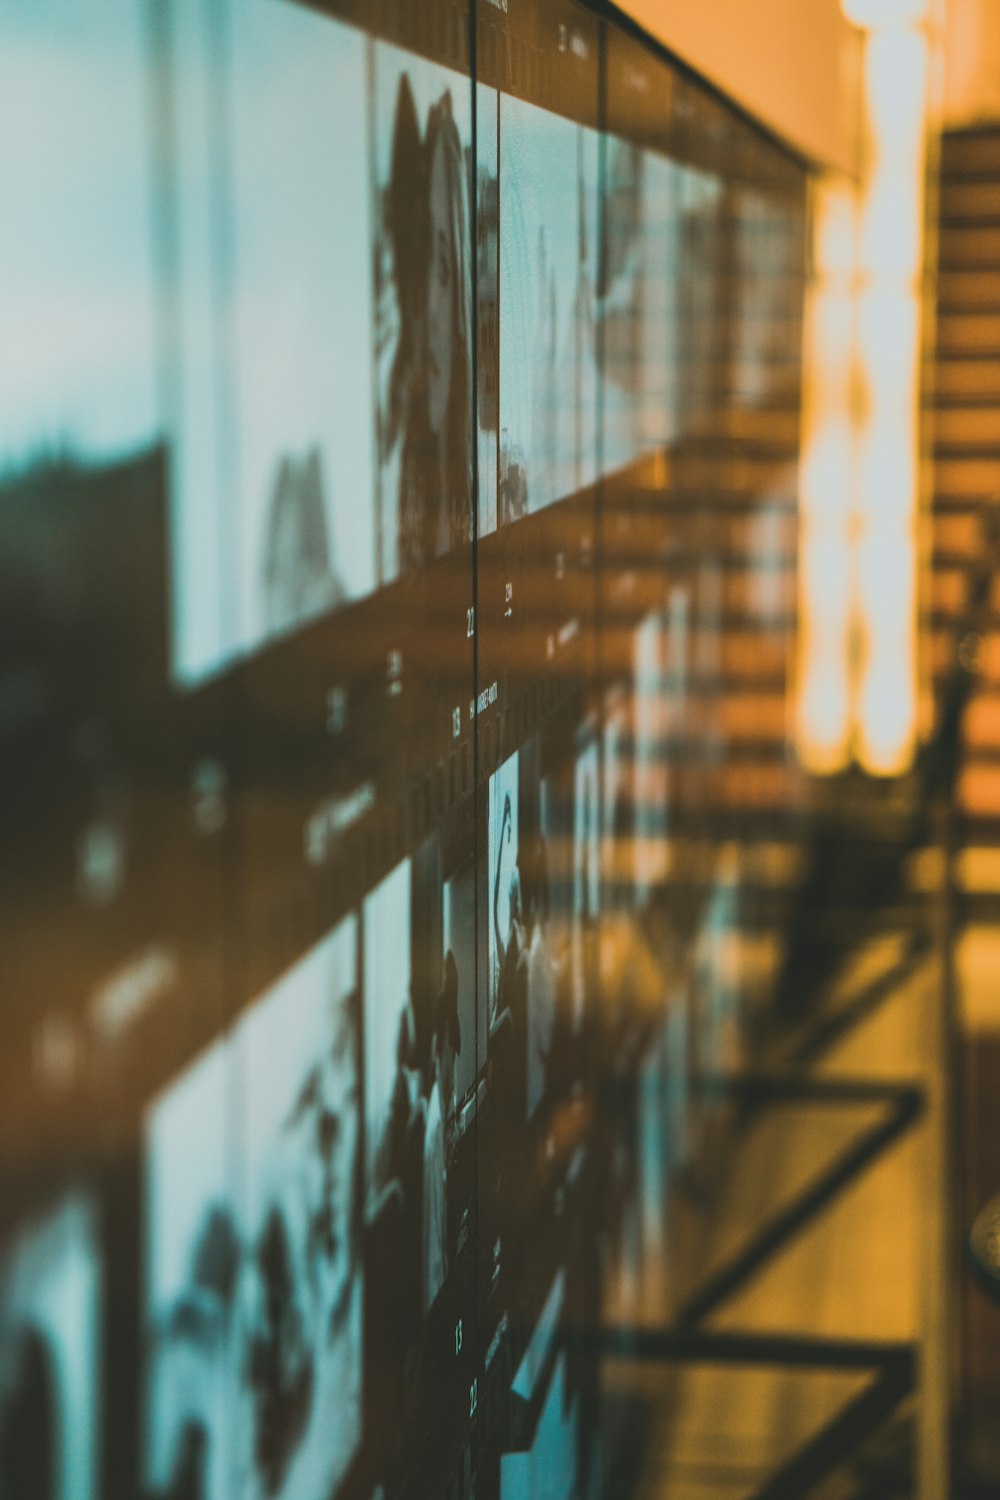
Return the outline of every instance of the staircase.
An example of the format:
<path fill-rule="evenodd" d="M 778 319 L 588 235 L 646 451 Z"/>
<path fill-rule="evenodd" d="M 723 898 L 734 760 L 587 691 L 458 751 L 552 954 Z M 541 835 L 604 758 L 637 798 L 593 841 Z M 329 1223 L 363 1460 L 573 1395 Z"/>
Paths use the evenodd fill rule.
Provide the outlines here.
<path fill-rule="evenodd" d="M 965 570 L 978 546 L 978 511 L 983 501 L 1000 492 L 1000 127 L 947 132 L 942 141 L 937 348 L 931 428 L 934 448 L 933 569 L 929 619 L 934 677 L 940 686 L 954 648 L 954 630 L 963 603 Z M 957 786 L 966 844 L 989 848 L 1000 845 L 1000 628 L 1000 581 L 993 592 L 992 628 L 981 651 L 981 679 L 964 719 L 964 761 Z"/>
<path fill-rule="evenodd" d="M 942 143 L 937 342 L 932 429 L 934 447 L 933 578 L 929 620 L 937 681 L 942 683 L 954 653 L 956 624 L 963 604 L 966 571 L 973 555 L 982 556 L 979 516 L 983 502 L 1000 492 L 1000 124 L 992 127 L 946 133 Z M 960 814 L 959 917 L 970 922 L 955 948 L 961 1016 L 955 1084 L 957 1115 L 953 1210 L 961 1226 L 967 1226 L 1000 1182 L 1000 1113 L 1000 1040 L 997 977 L 1000 960 L 1000 624 L 1000 584 L 995 575 L 979 656 L 980 674 L 962 722 L 964 758 L 956 790 Z M 977 1481 L 955 1495 L 997 1494 L 1000 1486 L 1000 1443 L 996 1435 L 1000 1396 L 1000 1313 L 965 1276 L 960 1282 L 959 1345 L 962 1403 L 961 1464 Z"/>

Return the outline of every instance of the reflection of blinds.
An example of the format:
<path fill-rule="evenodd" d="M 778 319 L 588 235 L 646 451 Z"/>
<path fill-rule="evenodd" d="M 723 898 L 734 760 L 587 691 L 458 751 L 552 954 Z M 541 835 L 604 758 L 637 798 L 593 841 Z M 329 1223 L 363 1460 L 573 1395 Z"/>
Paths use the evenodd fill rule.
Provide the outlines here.
<path fill-rule="evenodd" d="M 796 625 L 797 510 L 802 310 L 805 287 L 803 180 L 775 180 L 776 160 L 762 151 L 759 183 L 745 180 L 721 193 L 721 183 L 701 172 L 686 168 L 681 193 L 681 244 L 688 267 L 682 310 L 679 378 L 684 427 L 678 448 L 676 504 L 691 518 L 693 555 L 704 561 L 697 570 L 690 619 L 691 712 L 709 756 L 696 770 L 702 805 L 721 814 L 781 819 L 799 800 L 787 747 L 788 666 Z"/>
<path fill-rule="evenodd" d="M 502 217 L 502 232 L 500 236 L 500 385 L 498 407 L 500 458 L 500 496 L 498 500 L 498 523 L 516 519 L 524 510 L 524 493 L 515 480 L 515 475 L 524 476 L 528 460 L 528 441 L 531 428 L 531 387 L 529 381 L 505 381 L 505 371 L 512 367 L 517 368 L 519 354 L 531 347 L 532 313 L 530 303 L 530 280 L 526 274 L 530 250 L 517 175 L 510 168 L 509 152 L 504 154 L 499 192 L 499 212 Z M 501 99 L 501 135 L 510 111 L 508 100 Z"/>
<path fill-rule="evenodd" d="M 680 342 L 680 379 L 682 420 L 685 428 L 695 427 L 711 408 L 712 358 L 714 346 L 716 287 L 715 263 L 719 249 L 717 204 L 722 194 L 719 180 L 690 167 L 682 172 L 680 196 L 681 215 L 680 256 L 682 279 Z"/>
<path fill-rule="evenodd" d="M 948 134 L 942 146 L 937 341 L 934 415 L 933 563 L 926 621 L 931 666 L 940 707 L 941 691 L 956 649 L 955 628 L 963 606 L 966 570 L 979 545 L 979 506 L 1000 489 L 1000 281 L 996 271 L 1000 255 L 1000 128 Z M 1000 827 L 1000 637 L 994 628 L 982 645 L 980 683 L 969 704 L 964 721 L 964 756 L 958 784 L 959 809 L 983 830 Z M 994 587 L 994 626 L 1000 595 Z"/>

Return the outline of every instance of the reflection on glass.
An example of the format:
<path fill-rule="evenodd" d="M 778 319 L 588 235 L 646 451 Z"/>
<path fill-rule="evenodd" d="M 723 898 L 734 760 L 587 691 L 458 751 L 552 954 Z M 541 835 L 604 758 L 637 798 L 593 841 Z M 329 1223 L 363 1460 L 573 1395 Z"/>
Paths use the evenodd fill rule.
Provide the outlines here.
<path fill-rule="evenodd" d="M 168 1495 L 185 1483 L 199 1485 L 209 1500 L 227 1495 L 233 1449 L 228 1398 L 239 1382 L 236 1292 L 241 1251 L 229 1175 L 231 1140 L 228 1128 L 227 1049 L 220 1041 L 150 1106 L 147 1134 L 148 1185 L 147 1190 L 147 1404 L 143 1478 L 154 1494 Z"/>
<path fill-rule="evenodd" d="M 508 1008 L 521 1025 L 519 991 L 524 987 L 518 979 L 525 947 L 518 839 L 518 757 L 515 753 L 492 778 L 489 786 L 488 851 L 490 911 L 489 947 L 490 990 L 490 1025 Z"/>
<path fill-rule="evenodd" d="M 356 996 L 356 926 L 352 918 L 316 947 L 244 1016 L 228 1039 L 218 1043 L 154 1103 L 147 1120 L 149 1337 L 146 1472 L 153 1494 L 327 1498 L 341 1479 L 360 1439 L 362 1279 L 360 1261 L 360 1043 Z"/>
<path fill-rule="evenodd" d="M 505 1455 L 501 1462 L 501 1500 L 569 1500 L 576 1492 L 576 1464 L 579 1439 L 579 1405 L 567 1392 L 566 1361 L 560 1357 L 551 1373 L 551 1384 L 545 1396 L 531 1446 L 527 1452 Z"/>
<path fill-rule="evenodd" d="M 21 471 L 57 457 L 87 466 L 131 454 L 150 445 L 162 432 L 156 398 L 155 289 L 149 113 L 150 74 L 142 9 L 99 0 L 81 7 L 69 0 L 8 0 L 0 15 L 0 96 L 3 100 L 0 189 L 8 231 L 0 239 L 0 340 L 7 354 L 0 364 L 0 472 Z"/>
<path fill-rule="evenodd" d="M 380 583 L 422 566 L 471 537 L 472 511 L 471 140 L 471 90 L 467 79 L 386 45 L 375 47 L 374 139 L 376 209 L 376 349 L 379 408 L 378 574 Z"/>
<path fill-rule="evenodd" d="M 175 478 L 175 667 L 184 679 L 193 681 L 267 641 L 373 589 L 376 578 L 373 451 L 372 306 L 367 142 L 366 43 L 362 34 L 299 6 L 248 0 L 225 28 L 178 2 L 170 6 L 173 101 L 173 205 L 181 280 L 176 292 L 175 369 L 179 450 Z M 220 97 L 226 101 L 232 177 L 220 175 L 221 154 L 211 149 Z M 210 300 L 219 288 L 225 301 L 213 309 Z"/>
<path fill-rule="evenodd" d="M 615 138 L 605 138 L 605 180 L 598 299 L 600 330 L 602 442 L 601 457 L 603 473 L 609 473 L 676 436 L 676 391 L 671 366 L 676 351 L 679 283 L 677 169 L 668 159 Z"/>
<path fill-rule="evenodd" d="M 689 432 L 703 429 L 712 410 L 713 384 L 720 374 L 714 363 L 719 353 L 718 343 L 720 332 L 716 311 L 720 291 L 718 262 L 721 252 L 720 217 L 724 184 L 715 174 L 690 165 L 681 170 L 679 192 L 682 278 L 679 352 L 682 428 Z"/>
<path fill-rule="evenodd" d="M 92 1500 L 99 1494 L 98 1391 L 100 1345 L 101 1273 L 94 1205 L 82 1196 L 71 1196 L 49 1214 L 30 1218 L 0 1257 L 0 1494 L 29 1500 Z"/>
<path fill-rule="evenodd" d="M 462 73 L 465 3 L 381 8 L 378 37 L 294 0 L 162 0 L 147 6 L 12 0 L 0 12 L 0 189 L 11 228 L 0 245 L 0 463 L 0 783 L 6 859 L 0 927 L 10 965 L 0 1093 L 4 1129 L 50 1148 L 58 1185 L 3 1181 L 0 1234 L 0 1498 L 92 1500 L 112 1473 L 149 1500 L 347 1500 L 455 1490 L 496 1500 L 597 1494 L 596 1363 L 574 1330 L 594 1326 L 616 1275 L 639 1309 L 651 1265 L 684 1279 L 669 1231 L 680 1164 L 701 1168 L 695 1069 L 720 1074 L 739 1063 L 749 987 L 739 961 L 746 829 L 713 849 L 735 739 L 727 694 L 767 647 L 772 695 L 786 655 L 789 452 L 765 473 L 773 410 L 794 335 L 798 208 L 769 187 L 767 156 L 726 160 L 714 125 L 654 134 L 640 118 L 607 139 L 572 115 L 609 75 L 581 28 L 551 33 L 505 95 Z M 100 1171 L 100 1190 L 79 1183 L 78 1154 Z M 492 1409 L 475 1422 L 486 1356 Z M 133 1416 L 108 1398 L 135 1385 Z"/>
<path fill-rule="evenodd" d="M 477 84 L 476 235 L 477 276 L 478 446 L 478 536 L 483 537 L 497 528 L 498 443 L 500 394 L 499 389 L 499 279 L 500 255 L 499 152 L 499 98 L 496 91 Z"/>
<path fill-rule="evenodd" d="M 553 503 L 596 478 L 597 379 L 595 309 L 598 209 L 597 195 L 599 140 L 597 133 L 507 95 L 501 97 L 500 270 L 500 469 L 498 519 L 500 525 Z"/>

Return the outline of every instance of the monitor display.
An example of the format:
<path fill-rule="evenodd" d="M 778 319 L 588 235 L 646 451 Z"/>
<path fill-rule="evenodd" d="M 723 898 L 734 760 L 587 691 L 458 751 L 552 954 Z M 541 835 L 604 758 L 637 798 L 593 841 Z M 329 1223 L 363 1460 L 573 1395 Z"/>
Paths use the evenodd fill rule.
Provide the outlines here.
<path fill-rule="evenodd" d="M 196 682 L 241 656 L 372 590 L 378 580 L 374 458 L 375 433 L 373 347 L 375 308 L 371 269 L 373 234 L 368 158 L 368 47 L 364 34 L 299 6 L 254 0 L 224 25 L 177 3 L 167 7 L 173 133 L 166 206 L 176 250 L 169 293 L 171 305 L 171 377 L 178 442 L 173 503 L 175 671 L 184 682 Z M 220 107 L 230 155 L 229 171 L 209 144 Z"/>
<path fill-rule="evenodd" d="M 0 1495 L 36 1500 L 424 1500 L 627 1500 L 622 1437 L 596 1335 L 610 1313 L 638 1320 L 654 1283 L 683 1297 L 703 1271 L 680 1225 L 728 1137 L 698 1085 L 743 1065 L 765 997 L 741 955 L 754 907 L 745 852 L 764 824 L 778 841 L 795 813 L 780 730 L 752 744 L 735 701 L 761 671 L 776 705 L 789 658 L 807 175 L 778 143 L 608 7 L 574 1 L 165 0 L 147 7 L 13 0 L 0 9 L 0 188 L 12 231 L 0 243 L 0 327 L 11 350 L 0 381 L 0 945 L 5 955 L 0 1064 Z"/>
<path fill-rule="evenodd" d="M 577 1451 L 579 1440 L 580 1404 L 568 1381 L 566 1356 L 557 1350 L 565 1302 L 565 1275 L 561 1272 L 554 1282 L 513 1380 L 513 1396 L 524 1414 L 523 1430 L 511 1451 L 500 1457 L 500 1500 L 570 1500 L 577 1492 Z"/>
<path fill-rule="evenodd" d="M 101 1412 L 98 1376 L 100 1368 L 103 1276 L 96 1205 L 84 1194 L 74 1193 L 53 1207 L 30 1215 L 0 1253 L 0 1491 L 6 1496 L 37 1496 L 39 1500 L 94 1500 L 101 1492 Z"/>
<path fill-rule="evenodd" d="M 505 95 L 500 100 L 501 177 L 499 190 L 500 242 L 499 524 L 539 510 L 595 480 L 597 469 L 597 330 L 596 305 L 599 135 L 552 112 Z"/>
<path fill-rule="evenodd" d="M 379 472 L 377 518 L 378 581 L 382 583 L 418 569 L 472 537 L 473 434 L 472 177 L 472 102 L 469 78 L 381 43 L 374 48 L 375 340 Z"/>
<path fill-rule="evenodd" d="M 362 1403 L 361 1110 L 362 1079 L 357 998 L 357 923 L 348 920 L 304 958 L 150 1106 L 146 1124 L 147 1320 L 147 1426 L 143 1468 L 154 1493 L 171 1494 L 183 1483 L 206 1495 L 328 1496 L 346 1471 L 360 1440 Z"/>
<path fill-rule="evenodd" d="M 666 156 L 645 150 L 631 142 L 607 136 L 604 140 L 604 201 L 598 294 L 600 359 L 602 375 L 601 465 L 605 473 L 613 472 L 675 439 L 678 427 L 676 376 L 670 365 L 677 347 L 679 312 L 679 167 Z"/>
<path fill-rule="evenodd" d="M 0 318 L 6 346 L 18 356 L 6 359 L 0 379 L 0 476 L 7 478 L 60 462 L 83 468 L 97 467 L 142 453 L 162 437 L 164 416 L 159 401 L 157 315 L 157 244 L 154 234 L 147 38 L 141 12 L 101 0 L 82 9 L 68 0 L 48 0 L 44 6 L 13 0 L 4 12 L 2 81 L 8 135 L 0 154 L 0 192 L 18 232 L 5 237 L 0 260 Z"/>

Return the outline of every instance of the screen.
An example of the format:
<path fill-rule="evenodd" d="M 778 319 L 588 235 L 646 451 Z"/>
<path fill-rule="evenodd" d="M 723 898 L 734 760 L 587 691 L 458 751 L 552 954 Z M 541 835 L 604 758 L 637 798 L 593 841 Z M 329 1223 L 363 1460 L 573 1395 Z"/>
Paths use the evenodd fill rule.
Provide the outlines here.
<path fill-rule="evenodd" d="M 545 507 L 593 480 L 596 472 L 597 363 L 596 302 L 598 135 L 552 112 L 504 95 L 499 103 L 503 169 L 500 185 L 500 466 L 500 524 Z"/>
<path fill-rule="evenodd" d="M 3 1383 L 0 1413 L 0 1476 L 5 1494 L 50 1497 L 54 1500 L 87 1500 L 100 1494 L 98 1437 L 100 1411 L 98 1377 L 101 1347 L 101 1266 L 95 1205 L 76 1194 L 27 1220 L 7 1249 L 0 1265 L 0 1317 L 2 1321 Z"/>
<path fill-rule="evenodd" d="M 146 1119 L 147 1320 L 148 1326 L 146 1473 L 155 1493 L 186 1482 L 206 1494 L 329 1495 L 344 1473 L 361 1437 L 362 1328 L 361 1201 L 362 1082 L 357 997 L 357 930 L 350 918 L 244 1013 L 230 1031 L 153 1102 Z"/>
<path fill-rule="evenodd" d="M 0 244 L 0 322 L 18 356 L 0 378 L 0 936 L 5 957 L 0 1095 L 0 1495 L 81 1500 L 413 1500 L 620 1500 L 631 1442 L 594 1333 L 632 1333 L 700 1282 L 690 1221 L 707 1215 L 733 1125 L 709 1089 L 749 1057 L 766 998 L 743 956 L 755 905 L 751 843 L 784 838 L 797 803 L 784 752 L 782 706 L 791 633 L 807 172 L 783 148 L 636 30 L 577 0 L 427 0 L 423 4 L 226 0 L 141 6 L 14 0 L 0 14 L 0 183 L 15 231 Z"/>

